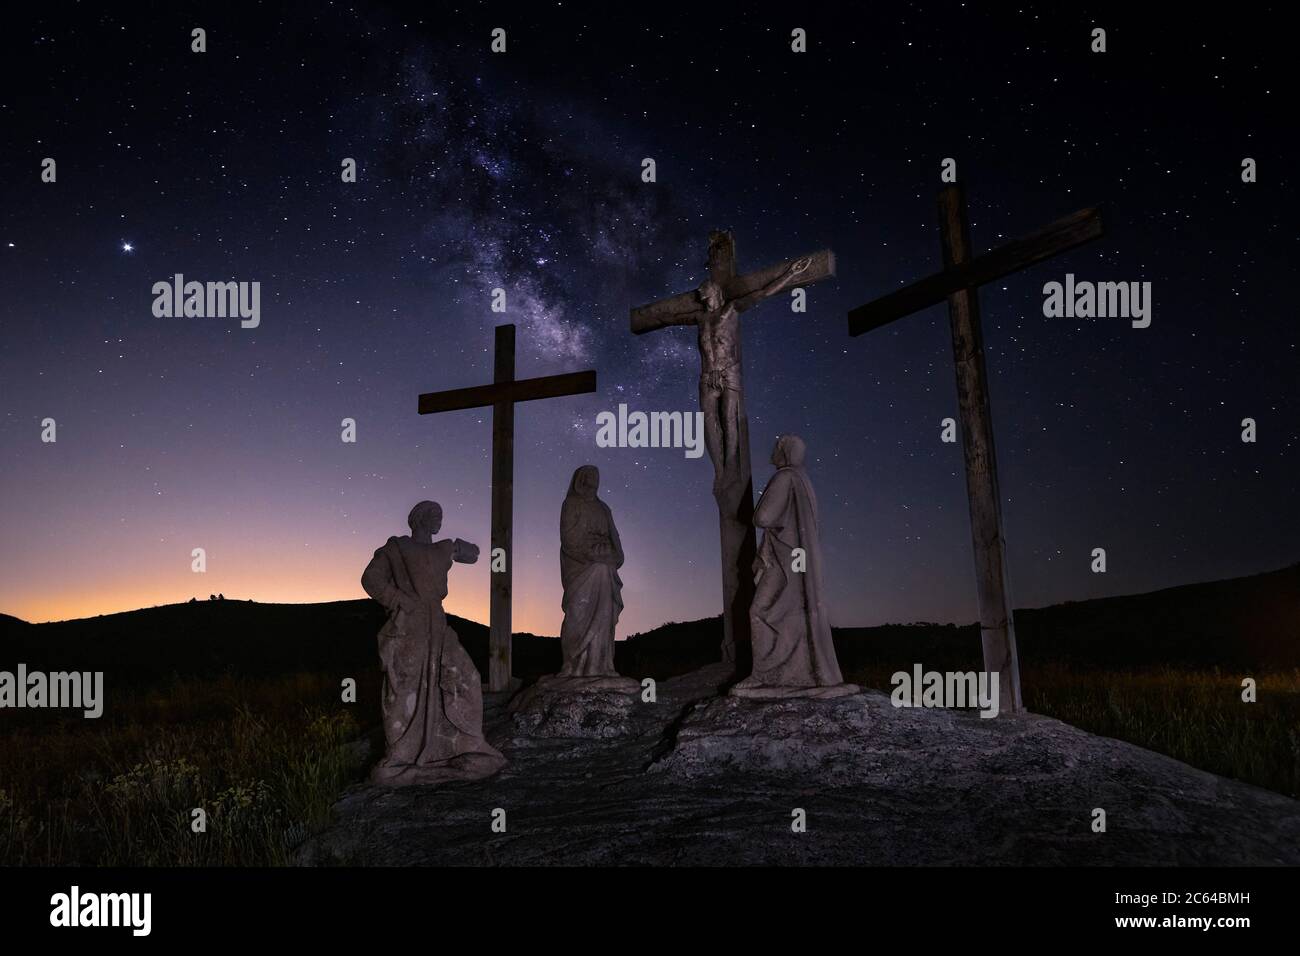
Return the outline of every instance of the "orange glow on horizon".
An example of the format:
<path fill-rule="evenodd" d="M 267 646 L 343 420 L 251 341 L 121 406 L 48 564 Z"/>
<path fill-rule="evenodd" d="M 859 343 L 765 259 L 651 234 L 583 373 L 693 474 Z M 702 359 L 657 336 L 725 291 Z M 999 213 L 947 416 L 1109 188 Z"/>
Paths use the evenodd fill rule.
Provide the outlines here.
<path fill-rule="evenodd" d="M 178 593 L 173 589 L 146 590 L 142 589 L 122 589 L 41 596 L 23 604 L 0 609 L 0 613 L 5 613 L 31 623 L 44 623 L 91 618 L 153 607 L 188 603 L 193 596 L 200 601 L 208 601 L 208 594 Z M 368 596 L 358 587 L 351 593 L 341 593 L 318 587 L 278 588 L 273 592 L 258 590 L 254 593 L 228 593 L 219 590 L 208 593 L 223 593 L 226 600 L 276 604 L 311 604 L 364 599 Z M 454 601 L 449 597 L 444 606 L 448 613 L 484 624 L 488 623 L 489 605 L 485 595 L 481 600 Z M 547 635 L 546 621 L 525 619 L 516 607 L 513 614 L 513 630 Z"/>
<path fill-rule="evenodd" d="M 209 599 L 209 595 L 223 594 L 227 600 L 277 604 L 308 604 L 367 599 L 359 580 L 380 534 L 359 535 L 342 527 L 295 543 L 271 516 L 260 515 L 227 522 L 195 537 L 206 550 L 206 571 L 192 571 L 191 541 L 178 542 L 174 531 L 146 541 L 124 541 L 111 530 L 94 530 L 74 549 L 48 548 L 36 558 L 14 563 L 0 579 L 0 612 L 33 623 L 74 620 Z M 563 618 L 559 566 L 546 544 L 530 541 L 520 534 L 515 545 L 521 557 L 514 568 L 512 631 L 558 636 Z M 673 584 L 643 562 L 624 575 L 624 611 L 615 635 L 617 639 L 664 624 L 664 604 L 655 590 Z M 490 567 L 483 559 L 472 565 L 454 565 L 444 606 L 448 613 L 485 625 L 489 622 Z M 714 598 L 703 589 L 693 601 L 675 600 L 671 606 L 684 619 L 709 617 Z M 535 537 L 549 537 L 549 527 Z"/>
<path fill-rule="evenodd" d="M 33 595 L 28 600 L 0 608 L 0 612 L 31 623 L 46 623 L 91 618 L 155 607 L 188 603 L 192 597 L 204 602 L 212 594 L 223 593 L 226 600 L 274 604 L 309 604 L 368 599 L 358 584 L 351 589 L 333 587 L 317 582 L 300 582 L 272 589 L 251 585 L 241 588 L 231 582 L 201 594 L 192 590 L 180 591 L 175 588 L 122 586 L 80 590 L 73 593 L 54 591 Z M 517 596 L 512 613 L 513 632 L 527 632 L 545 636 L 558 636 L 560 615 L 546 613 L 547 602 L 520 600 Z M 487 626 L 489 619 L 489 602 L 486 589 L 470 588 L 459 596 L 450 594 L 444 605 L 446 612 Z M 472 592 L 483 590 L 481 596 Z"/>

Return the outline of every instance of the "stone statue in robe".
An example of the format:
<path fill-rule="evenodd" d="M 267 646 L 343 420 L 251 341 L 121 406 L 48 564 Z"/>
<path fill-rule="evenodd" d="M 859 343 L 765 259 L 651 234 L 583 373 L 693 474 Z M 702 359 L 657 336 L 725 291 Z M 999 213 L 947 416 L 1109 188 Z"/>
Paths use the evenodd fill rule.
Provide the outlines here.
<path fill-rule="evenodd" d="M 564 618 L 560 636 L 564 663 L 558 674 L 538 682 L 547 689 L 638 691 L 640 686 L 636 680 L 619 676 L 614 666 L 615 628 L 623 607 L 622 582 L 617 571 L 625 561 L 622 546 L 610 509 L 597 495 L 600 475 L 595 465 L 584 465 L 575 470 L 561 510 L 560 531 L 561 542 L 560 555 Z"/>
<path fill-rule="evenodd" d="M 731 695 L 750 698 L 835 697 L 856 693 L 860 688 L 843 680 L 834 649 L 823 584 L 817 500 L 804 464 L 805 444 L 798 436 L 784 435 L 776 442 L 771 461 L 778 468 L 757 503 L 752 521 L 763 532 L 754 563 L 755 595 L 750 609 L 753 661 L 752 674 L 732 687 Z"/>
<path fill-rule="evenodd" d="M 483 778 L 505 766 L 505 758 L 485 740 L 482 728 L 482 693 L 480 676 L 446 618 L 442 604 L 448 590 L 448 574 L 453 562 L 475 563 L 479 547 L 459 539 L 432 540 L 442 524 L 442 510 L 436 502 L 422 501 L 413 508 L 407 521 L 412 534 L 392 537 L 375 554 L 360 579 L 364 590 L 387 610 L 388 617 L 378 636 L 379 654 L 384 673 L 382 708 L 386 753 L 371 773 L 372 782 L 389 785 L 421 784 Z"/>

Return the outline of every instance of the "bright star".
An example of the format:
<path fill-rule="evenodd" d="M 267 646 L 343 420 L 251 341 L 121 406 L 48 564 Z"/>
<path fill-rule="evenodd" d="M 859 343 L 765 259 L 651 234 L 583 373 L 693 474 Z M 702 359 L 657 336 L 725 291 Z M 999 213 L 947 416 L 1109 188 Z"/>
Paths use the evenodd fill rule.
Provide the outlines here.
<path fill-rule="evenodd" d="M 133 252 L 134 248 L 132 244 L 128 242 L 124 242 L 122 246 L 122 251 L 129 253 Z"/>

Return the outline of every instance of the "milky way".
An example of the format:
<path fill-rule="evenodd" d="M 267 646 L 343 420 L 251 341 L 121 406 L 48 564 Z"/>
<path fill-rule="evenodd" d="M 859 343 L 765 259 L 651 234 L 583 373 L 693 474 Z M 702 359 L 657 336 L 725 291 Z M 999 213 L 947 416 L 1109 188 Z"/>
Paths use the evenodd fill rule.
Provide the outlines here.
<path fill-rule="evenodd" d="M 520 377 L 596 367 L 599 393 L 519 406 L 516 470 L 516 625 L 555 634 L 559 627 L 558 509 L 574 467 L 597 463 L 627 550 L 624 633 L 718 612 L 717 533 L 708 464 L 671 449 L 597 449 L 595 415 L 623 403 L 646 410 L 694 410 L 699 361 L 691 328 L 630 335 L 628 308 L 699 284 L 710 228 L 733 229 L 743 270 L 830 245 L 840 262 L 837 279 L 810 288 L 807 314 L 771 301 L 743 317 L 747 398 L 758 485 L 777 434 L 803 434 L 821 504 L 828 587 L 836 623 L 973 619 L 975 602 L 961 451 L 938 438 L 955 405 L 951 346 L 942 306 L 850 340 L 846 311 L 939 268 L 935 201 L 942 159 L 954 156 L 970 199 L 973 242 L 983 250 L 1089 204 L 1105 207 L 1105 239 L 981 290 L 1014 600 L 1022 607 L 1274 568 L 1296 560 L 1297 336 L 1291 304 L 1297 236 L 1289 221 L 1293 140 L 1276 42 L 1248 24 L 1113 23 L 1106 55 L 1088 52 L 1091 18 L 1043 5 L 1005 14 L 960 7 L 945 15 L 849 7 L 575 11 L 564 5 L 444 9 L 395 3 L 368 10 L 234 8 L 207 13 L 208 53 L 189 52 L 190 11 L 40 14 L 6 27 L 4 57 L 19 70 L 0 104 L 9 148 L 0 157 L 0 295 L 4 303 L 0 609 L 35 619 L 87 614 L 220 592 L 268 601 L 357 597 L 364 562 L 423 496 L 444 503 L 447 533 L 487 543 L 489 411 L 415 415 L 418 393 L 489 382 L 493 325 L 515 322 Z M 151 316 L 150 286 L 174 276 L 261 283 L 261 325 Z M 1042 286 L 1069 272 L 1086 281 L 1151 282 L 1153 324 L 1044 316 Z M 449 609 L 484 618 L 488 570 L 480 565 L 454 574 Z M 489 52 L 490 29 L 508 27 L 508 53 Z M 790 26 L 808 29 L 809 52 L 790 52 Z M 189 570 L 193 547 L 211 556 L 202 580 Z M 1109 572 L 1090 573 L 1089 554 L 1106 546 Z M 41 183 L 40 161 L 58 159 L 58 183 Z M 1239 441 L 1244 417 L 1259 421 L 1258 443 Z M 1258 183 L 1240 181 L 1244 156 L 1258 160 Z M 340 182 L 342 159 L 357 160 L 357 182 Z M 41 443 L 44 419 L 58 421 L 58 443 Z M 339 441 L 344 418 L 357 421 L 355 445 Z M 491 311 L 492 289 L 506 290 L 507 312 Z M 657 182 L 640 180 L 645 157 L 656 159 Z"/>

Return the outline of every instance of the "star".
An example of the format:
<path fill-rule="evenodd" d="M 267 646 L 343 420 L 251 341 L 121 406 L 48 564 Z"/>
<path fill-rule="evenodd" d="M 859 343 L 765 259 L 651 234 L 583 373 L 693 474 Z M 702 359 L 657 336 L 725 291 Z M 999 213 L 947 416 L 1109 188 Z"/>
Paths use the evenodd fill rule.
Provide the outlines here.
<path fill-rule="evenodd" d="M 122 251 L 129 254 L 133 252 L 134 247 L 131 243 L 127 242 L 123 242 L 122 247 Z"/>

